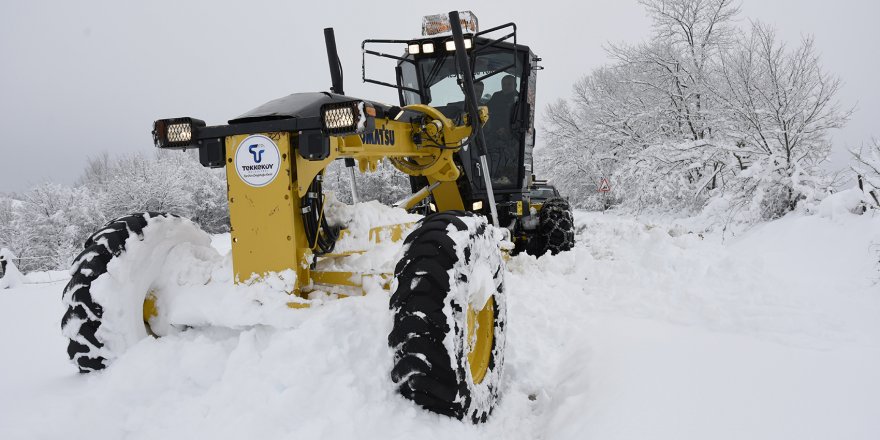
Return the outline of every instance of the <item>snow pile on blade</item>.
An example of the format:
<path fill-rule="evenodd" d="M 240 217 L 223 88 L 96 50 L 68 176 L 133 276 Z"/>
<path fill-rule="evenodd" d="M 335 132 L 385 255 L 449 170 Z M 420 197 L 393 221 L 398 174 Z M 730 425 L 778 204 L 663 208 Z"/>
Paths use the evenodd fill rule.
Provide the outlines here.
<path fill-rule="evenodd" d="M 334 253 L 354 252 L 346 257 L 323 262 L 318 265 L 318 270 L 335 271 L 348 271 L 366 273 L 392 273 L 400 255 L 402 242 L 392 242 L 390 230 L 383 230 L 379 237 L 371 237 L 371 229 L 401 224 L 403 238 L 415 228 L 415 223 L 421 219 L 422 215 L 410 214 L 400 208 L 389 207 L 376 201 L 372 201 L 349 205 L 336 201 L 332 196 L 328 196 L 326 208 L 328 221 L 331 225 L 344 226 L 345 230 L 335 246 Z"/>
<path fill-rule="evenodd" d="M 179 439 L 205 438 L 514 439 L 681 439 L 816 438 L 874 439 L 880 430 L 880 259 L 880 215 L 791 216 L 760 226 L 724 244 L 718 235 L 697 236 L 662 224 L 648 224 L 609 215 L 577 213 L 578 241 L 574 251 L 537 259 L 523 254 L 509 260 L 507 350 L 501 402 L 487 424 L 474 426 L 423 411 L 397 394 L 389 377 L 393 354 L 386 341 L 391 324 L 387 290 L 368 284 L 366 296 L 327 302 L 324 306 L 277 315 L 278 327 L 265 325 L 191 328 L 163 337 L 142 339 L 105 371 L 81 377 L 69 363 L 58 327 L 60 283 L 23 286 L 1 292 L 0 347 L 0 438 Z M 273 294 L 190 286 L 204 296 L 199 305 L 238 323 L 236 316 L 267 308 L 246 303 L 271 300 Z M 178 278 L 200 280 L 179 262 Z"/>
<path fill-rule="evenodd" d="M 160 335 L 167 335 L 189 327 L 218 326 L 236 328 L 258 325 L 270 325 L 281 328 L 297 326 L 302 314 L 291 313 L 286 303 L 298 300 L 288 294 L 293 290 L 296 274 L 291 270 L 280 273 L 271 273 L 264 277 L 237 285 L 232 283 L 232 264 L 229 243 L 221 244 L 225 254 L 221 255 L 213 246 L 209 236 L 184 219 L 159 217 L 151 219 L 145 230 L 145 241 L 133 237 L 127 240 L 125 253 L 113 261 L 107 277 L 102 277 L 93 284 L 95 299 L 105 301 L 110 296 L 130 293 L 131 301 L 104 312 L 121 316 L 114 321 L 129 324 L 124 328 L 113 328 L 107 324 L 101 326 L 102 337 L 125 348 L 147 336 L 140 322 L 140 307 L 136 304 L 145 292 L 155 292 L 158 315 L 151 320 L 152 330 Z M 384 242 L 378 245 L 369 241 L 370 228 L 417 221 L 420 217 L 373 202 L 351 206 L 336 204 L 332 208 L 335 224 L 345 226 L 348 231 L 339 242 L 341 250 L 368 249 L 365 254 L 351 256 L 319 268 L 325 270 L 358 270 L 366 272 L 392 272 L 402 243 Z M 160 236 L 149 233 L 150 227 L 160 227 L 164 233 Z"/>

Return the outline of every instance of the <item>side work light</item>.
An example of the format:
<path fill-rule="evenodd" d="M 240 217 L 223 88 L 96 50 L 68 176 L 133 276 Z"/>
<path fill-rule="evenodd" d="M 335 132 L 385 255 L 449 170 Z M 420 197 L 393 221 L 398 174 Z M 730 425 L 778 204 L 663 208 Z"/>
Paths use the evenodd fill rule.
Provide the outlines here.
<path fill-rule="evenodd" d="M 182 149 L 189 148 L 194 146 L 194 140 L 197 136 L 198 129 L 206 126 L 205 122 L 198 119 L 186 117 L 175 118 L 159 120 L 155 121 L 152 132 L 155 146 L 159 148 L 168 149 Z"/>
<path fill-rule="evenodd" d="M 321 120 L 322 130 L 325 134 L 337 136 L 356 134 L 371 130 L 376 125 L 374 120 L 376 113 L 375 108 L 363 101 L 349 101 L 347 102 L 332 103 L 324 104 L 321 108 Z"/>

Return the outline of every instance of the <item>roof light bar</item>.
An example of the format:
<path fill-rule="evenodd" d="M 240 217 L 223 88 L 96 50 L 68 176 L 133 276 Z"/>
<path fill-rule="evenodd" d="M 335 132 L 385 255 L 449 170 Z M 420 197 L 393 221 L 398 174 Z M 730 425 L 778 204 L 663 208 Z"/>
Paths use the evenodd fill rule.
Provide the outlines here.
<path fill-rule="evenodd" d="M 454 40 L 450 40 L 445 42 L 445 46 L 446 50 L 451 52 L 455 50 L 455 44 Z M 471 38 L 466 38 L 462 41 L 464 41 L 464 45 L 466 50 L 467 50 L 471 49 L 473 44 Z"/>

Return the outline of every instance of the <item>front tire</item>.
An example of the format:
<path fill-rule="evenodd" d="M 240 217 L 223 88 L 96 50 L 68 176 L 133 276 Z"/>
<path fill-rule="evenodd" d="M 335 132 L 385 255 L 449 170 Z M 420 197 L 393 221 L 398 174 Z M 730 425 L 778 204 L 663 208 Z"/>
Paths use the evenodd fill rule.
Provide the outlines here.
<path fill-rule="evenodd" d="M 467 418 L 475 423 L 486 421 L 497 403 L 504 358 L 506 307 L 503 282 L 504 266 L 496 230 L 487 224 L 486 219 L 461 212 L 446 212 L 428 216 L 406 239 L 404 255 L 396 267 L 390 306 L 394 313 L 394 321 L 388 344 L 394 349 L 393 380 L 402 395 L 430 411 L 461 419 Z"/>
<path fill-rule="evenodd" d="M 205 246 L 210 245 L 210 237 L 189 220 L 163 213 L 140 213 L 118 218 L 109 222 L 85 241 L 83 252 L 75 259 L 71 269 L 72 276 L 63 293 L 62 300 L 67 309 L 61 320 L 62 333 L 69 341 L 67 352 L 72 362 L 84 373 L 104 369 L 131 346 L 156 330 L 155 326 L 151 329 L 148 322 L 156 313 L 156 298 L 151 295 L 151 290 L 165 263 L 165 258 L 172 248 L 182 243 L 192 243 Z"/>

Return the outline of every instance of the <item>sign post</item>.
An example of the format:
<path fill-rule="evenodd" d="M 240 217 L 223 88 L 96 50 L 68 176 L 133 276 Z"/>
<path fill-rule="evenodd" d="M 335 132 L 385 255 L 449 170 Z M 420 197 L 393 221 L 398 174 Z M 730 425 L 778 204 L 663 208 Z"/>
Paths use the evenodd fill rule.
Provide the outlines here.
<path fill-rule="evenodd" d="M 606 177 L 602 177 L 598 185 L 598 192 L 603 193 L 603 212 L 609 207 L 607 194 L 611 191 L 611 188 L 608 180 Z"/>

